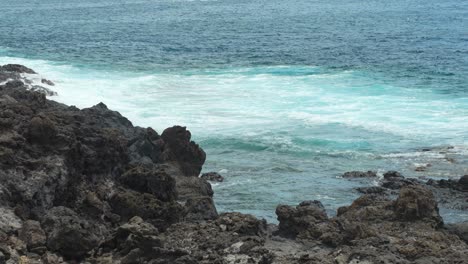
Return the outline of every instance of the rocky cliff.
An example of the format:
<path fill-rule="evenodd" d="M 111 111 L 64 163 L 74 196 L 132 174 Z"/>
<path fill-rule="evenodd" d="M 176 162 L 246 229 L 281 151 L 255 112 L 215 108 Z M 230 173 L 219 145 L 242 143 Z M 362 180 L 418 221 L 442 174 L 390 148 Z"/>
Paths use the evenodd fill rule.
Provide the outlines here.
<path fill-rule="evenodd" d="M 212 199 L 213 193 L 210 183 L 199 176 L 206 157 L 204 151 L 192 141 L 190 132 L 179 126 L 168 128 L 160 134 L 150 128 L 134 127 L 131 122 L 117 112 L 109 110 L 103 103 L 84 109 L 64 105 L 47 99 L 53 93 L 49 88 L 28 83 L 24 74 L 36 74 L 33 70 L 20 65 L 7 65 L 0 68 L 0 263 L 45 263 L 49 264 L 72 263 L 256 263 L 468 263 L 468 246 L 466 242 L 466 227 L 458 226 L 445 229 L 439 213 L 436 199 L 429 189 L 419 184 L 400 185 L 396 201 L 375 193 L 364 195 L 349 206 L 340 208 L 336 217 L 328 217 L 320 201 L 306 201 L 295 207 L 280 204 L 276 210 L 279 226 L 269 224 L 252 216 L 238 213 L 226 213 L 218 215 Z M 45 80 L 44 84 L 51 86 L 52 82 Z"/>

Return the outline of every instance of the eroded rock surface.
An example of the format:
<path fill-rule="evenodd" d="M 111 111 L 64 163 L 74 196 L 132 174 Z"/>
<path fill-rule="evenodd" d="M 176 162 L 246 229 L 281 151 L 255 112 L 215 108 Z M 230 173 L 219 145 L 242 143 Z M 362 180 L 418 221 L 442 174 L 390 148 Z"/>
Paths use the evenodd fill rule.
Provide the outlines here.
<path fill-rule="evenodd" d="M 440 188 L 441 183 L 422 185 L 393 172 L 386 175 L 383 180 L 390 186 L 362 189 L 365 194 L 347 206 L 339 208 L 336 217 L 329 217 L 320 201 L 305 201 L 297 206 L 279 205 L 276 211 L 280 225 L 271 225 L 252 216 L 234 212 L 218 214 L 212 198 L 213 191 L 209 182 L 198 176 L 206 158 L 205 152 L 191 140 L 191 135 L 187 128 L 176 126 L 167 129 L 160 135 L 151 128 L 134 127 L 131 122 L 117 112 L 108 109 L 103 103 L 82 110 L 47 100 L 44 93 L 32 90 L 22 80 L 20 74 L 33 74 L 33 70 L 19 66 L 0 67 L 0 263 L 94 264 L 167 263 L 185 264 L 192 263 L 281 263 L 466 263 L 467 249 L 465 224 L 444 226 L 438 211 L 438 197 L 434 190 L 455 190 L 459 193 L 466 193 L 466 177 Z M 358 177 L 376 177 L 371 173 L 352 173 Z M 394 200 L 386 196 L 389 191 L 399 196 Z"/>

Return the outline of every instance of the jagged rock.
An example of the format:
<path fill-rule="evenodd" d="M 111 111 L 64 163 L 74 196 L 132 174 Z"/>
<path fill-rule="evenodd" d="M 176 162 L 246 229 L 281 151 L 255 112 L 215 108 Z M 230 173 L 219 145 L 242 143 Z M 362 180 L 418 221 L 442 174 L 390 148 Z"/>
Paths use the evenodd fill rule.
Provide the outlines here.
<path fill-rule="evenodd" d="M 449 224 L 444 227 L 451 233 L 456 235 L 461 239 L 467 243 L 468 243 L 468 222 L 461 222 L 463 223 Z"/>
<path fill-rule="evenodd" d="M 119 179 L 122 183 L 126 185 L 132 189 L 140 192 L 149 193 L 153 195 L 157 198 L 162 201 L 172 201 L 177 198 L 176 187 L 176 182 L 174 178 L 169 175 L 162 169 L 148 168 L 142 166 L 138 166 L 131 169 L 124 173 Z"/>
<path fill-rule="evenodd" d="M 185 219 L 191 221 L 210 220 L 218 218 L 218 214 L 212 198 L 207 196 L 202 197 L 197 197 L 191 198 L 187 200 L 185 205 L 187 212 Z"/>
<path fill-rule="evenodd" d="M 19 233 L 19 238 L 25 242 L 29 251 L 36 253 L 44 253 L 45 249 L 46 241 L 46 235 L 41 226 L 39 222 L 32 220 L 28 220 L 23 223 L 23 225 Z"/>
<path fill-rule="evenodd" d="M 57 134 L 57 130 L 51 120 L 45 116 L 36 116 L 31 119 L 29 126 L 28 132 L 29 136 L 29 140 L 34 143 L 45 144 L 50 144 L 56 135 Z"/>
<path fill-rule="evenodd" d="M 180 167 L 183 173 L 188 176 L 197 176 L 199 175 L 206 158 L 206 154 L 197 144 L 190 140 L 191 138 L 191 134 L 185 127 L 176 126 L 165 129 L 161 136 L 165 143 L 165 148 L 163 153 L 164 161 L 169 162 L 176 162 Z"/>
<path fill-rule="evenodd" d="M 266 231 L 266 224 L 267 224 L 265 220 L 259 220 L 251 215 L 234 212 L 232 213 L 222 213 L 216 221 L 217 226 L 225 226 L 225 230 L 229 232 L 234 232 L 238 234 L 252 236 L 263 236 Z"/>
<path fill-rule="evenodd" d="M 421 186 L 416 185 L 414 186 L 407 186 L 401 189 L 398 199 L 395 202 L 395 212 L 398 218 L 399 219 L 411 221 L 426 219 L 426 221 L 433 221 L 437 227 L 443 224 L 442 218 L 440 217 L 438 207 L 434 197 L 431 191 Z"/>
<path fill-rule="evenodd" d="M 3 232 L 7 234 L 13 233 L 20 229 L 22 225 L 21 220 L 17 217 L 12 209 L 0 207 L 0 232 Z"/>
<path fill-rule="evenodd" d="M 198 177 L 206 155 L 190 138 L 190 134 L 184 127 L 171 127 L 161 135 L 150 128 L 134 127 L 130 121 L 117 112 L 109 110 L 103 103 L 82 110 L 48 100 L 44 94 L 28 90 L 32 83 L 19 73 L 6 71 L 1 67 L 0 74 L 0 255 L 8 264 L 21 263 L 45 263 L 52 264 L 75 263 L 179 263 L 279 263 L 419 263 L 464 263 L 468 250 L 467 244 L 459 239 L 464 237 L 449 229 L 440 229 L 440 218 L 434 198 L 419 182 L 403 178 L 394 173 L 383 180 L 397 189 L 403 187 L 397 201 L 392 201 L 386 195 L 396 192 L 387 190 L 383 196 L 378 188 L 364 190 L 372 192 L 357 199 L 349 206 L 340 207 L 336 216 L 328 218 L 321 203 L 307 200 L 296 207 L 278 206 L 279 227 L 240 213 L 226 213 L 218 216 L 212 199 L 213 191 L 209 182 Z M 466 192 L 458 191 L 465 181 L 447 180 L 425 186 L 439 194 L 445 192 L 444 200 L 455 197 L 466 205 Z M 296 238 L 288 239 L 275 234 Z"/>
<path fill-rule="evenodd" d="M 368 172 L 362 171 L 349 171 L 351 172 L 346 172 L 343 174 L 343 178 L 368 178 L 377 177 L 377 173 L 373 171 L 366 171 Z"/>
<path fill-rule="evenodd" d="M 183 207 L 177 203 L 173 202 L 169 203 L 165 203 L 159 200 L 153 195 L 146 193 L 140 193 L 132 191 L 118 190 L 110 199 L 110 205 L 114 213 L 118 214 L 121 218 L 122 221 L 126 221 L 136 216 L 138 216 L 151 223 L 159 229 L 163 230 L 172 224 L 178 222 L 183 217 L 184 211 Z"/>
<path fill-rule="evenodd" d="M 315 229 L 316 225 L 327 220 L 328 218 L 324 208 L 322 204 L 318 201 L 307 201 L 303 202 L 294 208 L 290 206 L 284 205 L 279 205 L 276 209 L 276 213 L 278 217 L 279 225 L 279 233 L 284 236 L 291 237 L 295 237 L 299 235 L 304 236 L 308 236 L 308 234 L 300 234 L 303 233 L 308 233 L 310 230 Z"/>
<path fill-rule="evenodd" d="M 394 171 L 389 171 L 384 174 L 384 179 L 381 185 L 382 187 L 387 188 L 393 190 L 397 190 L 409 185 L 415 185 L 420 183 L 418 180 L 414 179 L 407 179 L 398 172 Z"/>
<path fill-rule="evenodd" d="M 201 175 L 200 178 L 201 178 L 208 181 L 218 182 L 222 182 L 224 181 L 224 177 L 219 174 L 220 173 L 214 172 L 209 172 Z"/>
<path fill-rule="evenodd" d="M 465 175 L 463 176 L 459 179 L 458 184 L 460 185 L 460 189 L 467 191 L 468 191 L 468 175 Z"/>
<path fill-rule="evenodd" d="M 95 226 L 94 226 L 89 222 L 79 217 L 75 212 L 68 208 L 64 207 L 54 207 L 48 211 L 41 224 L 43 227 L 47 235 L 47 247 L 52 250 L 56 251 L 68 258 L 76 259 L 82 258 L 86 253 L 98 245 L 100 239 L 100 235 Z"/>

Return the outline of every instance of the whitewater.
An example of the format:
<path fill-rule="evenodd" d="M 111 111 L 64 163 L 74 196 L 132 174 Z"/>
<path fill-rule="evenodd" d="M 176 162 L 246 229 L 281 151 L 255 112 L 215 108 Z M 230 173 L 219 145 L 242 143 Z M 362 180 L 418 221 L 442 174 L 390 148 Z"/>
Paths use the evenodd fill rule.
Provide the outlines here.
<path fill-rule="evenodd" d="M 83 108 L 103 102 L 111 109 L 118 111 L 138 126 L 152 127 L 159 132 L 172 125 L 184 125 L 191 131 L 193 138 L 208 154 L 204 172 L 217 171 L 225 176 L 225 182 L 214 185 L 216 207 L 221 211 L 241 211 L 276 222 L 274 210 L 279 203 L 296 204 L 305 200 L 321 200 L 330 214 L 359 196 L 356 187 L 378 184 L 372 180 L 350 181 L 340 177 L 345 172 L 355 170 L 375 170 L 380 176 L 387 170 L 397 170 L 407 177 L 444 179 L 468 174 L 468 42 L 466 31 L 468 27 L 468 2 L 453 0 L 441 2 L 416 0 L 387 2 L 367 0 L 326 1 L 230 0 L 208 1 L 132 0 L 123 2 L 109 1 L 17 1 L 4 0 L 0 6 L 0 64 L 16 63 L 26 65 L 57 84 L 51 88 L 59 94 L 49 99 Z M 445 221 L 454 222 L 468 219 L 466 212 L 440 208 Z"/>

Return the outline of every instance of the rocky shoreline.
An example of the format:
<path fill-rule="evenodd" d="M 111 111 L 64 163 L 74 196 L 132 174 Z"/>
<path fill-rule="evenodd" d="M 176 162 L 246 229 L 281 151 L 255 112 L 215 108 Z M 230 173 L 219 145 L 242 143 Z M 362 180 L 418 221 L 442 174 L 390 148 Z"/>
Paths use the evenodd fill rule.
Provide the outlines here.
<path fill-rule="evenodd" d="M 222 181 L 222 176 L 211 173 L 199 178 L 207 154 L 191 139 L 191 134 L 186 128 L 177 126 L 166 129 L 160 134 L 150 128 L 134 127 L 131 122 L 117 112 L 109 110 L 103 103 L 84 109 L 64 105 L 47 99 L 45 95 L 54 95 L 49 88 L 54 83 L 44 79 L 41 86 L 28 81 L 24 74 L 36 74 L 32 69 L 19 65 L 7 65 L 0 68 L 0 263 L 45 264 L 72 263 L 152 263 L 346 263 L 468 263 L 467 223 L 445 226 L 438 210 L 438 202 L 456 199 L 463 210 L 467 209 L 467 175 L 458 181 L 432 181 L 425 183 L 415 180 L 407 179 L 395 172 L 385 175 L 380 186 L 360 189 L 363 195 L 348 206 L 339 208 L 336 217 L 328 217 L 320 201 L 305 201 L 297 206 L 279 205 L 276 210 L 280 225 L 269 224 L 252 216 L 234 212 L 218 214 L 213 201 L 213 192 L 207 180 Z M 347 177 L 375 177 L 371 172 L 349 172 Z"/>

